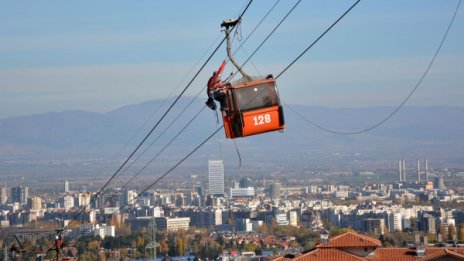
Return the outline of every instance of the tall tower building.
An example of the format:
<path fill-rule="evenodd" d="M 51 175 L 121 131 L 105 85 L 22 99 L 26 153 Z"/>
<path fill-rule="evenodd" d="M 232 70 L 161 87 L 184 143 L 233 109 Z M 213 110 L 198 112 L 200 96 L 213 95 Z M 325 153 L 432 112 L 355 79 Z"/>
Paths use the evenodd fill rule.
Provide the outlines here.
<path fill-rule="evenodd" d="M 425 178 L 427 183 L 429 182 L 428 169 L 428 162 L 426 158 L 424 161 L 424 170 Z"/>
<path fill-rule="evenodd" d="M 69 182 L 66 180 L 64 183 L 64 191 L 65 193 L 69 193 L 70 192 L 69 189 Z"/>
<path fill-rule="evenodd" d="M 405 161 L 403 158 L 402 163 L 402 170 L 403 182 L 406 182 L 407 181 L 406 176 L 406 170 Z"/>
<path fill-rule="evenodd" d="M 68 196 L 64 196 L 61 200 L 62 205 L 65 210 L 68 210 L 74 207 L 74 198 L 72 196 L 66 195 Z"/>
<path fill-rule="evenodd" d="M 276 201 L 280 199 L 281 189 L 281 183 L 277 182 L 276 183 L 272 183 L 269 188 L 269 192 L 270 196 L 273 201 Z"/>
<path fill-rule="evenodd" d="M 403 160 L 399 160 L 398 163 L 398 170 L 399 182 L 403 182 L 403 173 L 402 166 L 403 168 L 402 161 Z"/>
<path fill-rule="evenodd" d="M 29 199 L 29 208 L 32 210 L 41 210 L 42 208 L 42 198 L 40 197 L 35 196 Z"/>
<path fill-rule="evenodd" d="M 406 182 L 406 172 L 405 161 L 406 160 L 402 159 L 398 161 L 398 168 L 399 182 Z"/>
<path fill-rule="evenodd" d="M 420 171 L 420 160 L 417 160 L 416 163 L 417 181 L 419 183 L 421 182 Z"/>
<path fill-rule="evenodd" d="M 20 186 L 18 187 L 13 187 L 11 192 L 12 200 L 13 204 L 14 202 L 18 202 L 21 204 L 25 204 L 27 203 L 28 193 L 28 187 L 24 187 Z"/>
<path fill-rule="evenodd" d="M 132 205 L 136 203 L 135 200 L 137 196 L 137 192 L 135 190 L 131 190 L 125 189 L 121 196 L 120 202 L 121 200 L 120 205 L 123 206 L 128 205 Z"/>
<path fill-rule="evenodd" d="M 438 178 L 436 179 L 438 179 L 437 184 L 437 188 L 440 190 L 445 190 L 446 188 L 444 181 L 444 177 L 441 173 Z"/>
<path fill-rule="evenodd" d="M 221 160 L 210 160 L 208 161 L 209 185 L 209 194 L 214 195 L 223 196 L 224 194 L 224 168 L 223 161 Z"/>
<path fill-rule="evenodd" d="M 76 202 L 74 202 L 78 207 L 90 205 L 91 199 L 91 194 L 89 192 L 86 192 L 78 194 L 76 199 L 74 199 L 78 201 Z"/>
<path fill-rule="evenodd" d="M 4 187 L 0 187 L 0 204 L 6 204 L 8 200 L 8 195 L 6 186 Z"/>

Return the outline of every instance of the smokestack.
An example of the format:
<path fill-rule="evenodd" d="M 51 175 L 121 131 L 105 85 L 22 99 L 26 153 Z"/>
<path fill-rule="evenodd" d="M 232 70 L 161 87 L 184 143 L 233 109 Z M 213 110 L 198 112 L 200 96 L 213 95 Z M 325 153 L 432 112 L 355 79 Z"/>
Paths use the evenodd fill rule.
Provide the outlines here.
<path fill-rule="evenodd" d="M 416 164 L 417 178 L 417 182 L 419 183 L 421 182 L 420 173 L 420 161 L 418 160 L 417 159 Z"/>
<path fill-rule="evenodd" d="M 406 172 L 405 161 L 403 158 L 402 163 L 402 169 L 403 175 L 402 173 L 403 178 L 403 182 L 406 182 Z"/>
<path fill-rule="evenodd" d="M 424 165 L 425 178 L 427 183 L 429 182 L 428 169 L 428 160 L 426 159 L 425 158 L 424 163 L 425 167 Z"/>
<path fill-rule="evenodd" d="M 398 163 L 398 170 L 399 178 L 399 182 L 403 182 L 403 178 L 402 174 L 403 176 L 402 165 L 402 160 L 399 160 Z"/>

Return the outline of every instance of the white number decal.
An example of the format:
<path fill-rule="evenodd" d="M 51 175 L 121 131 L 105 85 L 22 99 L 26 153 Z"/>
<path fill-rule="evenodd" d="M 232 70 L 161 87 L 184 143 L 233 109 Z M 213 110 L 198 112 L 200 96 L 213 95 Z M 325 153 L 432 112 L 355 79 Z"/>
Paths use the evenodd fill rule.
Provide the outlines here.
<path fill-rule="evenodd" d="M 256 126 L 266 124 L 271 122 L 271 118 L 270 114 L 266 114 L 264 115 L 260 115 L 253 117 L 255 127 Z"/>

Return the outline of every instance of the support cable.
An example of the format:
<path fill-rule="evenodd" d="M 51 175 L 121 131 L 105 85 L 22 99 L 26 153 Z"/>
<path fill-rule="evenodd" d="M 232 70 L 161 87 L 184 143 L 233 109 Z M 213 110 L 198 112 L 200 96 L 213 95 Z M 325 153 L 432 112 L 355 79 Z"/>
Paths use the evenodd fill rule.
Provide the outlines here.
<path fill-rule="evenodd" d="M 298 0 L 293 6 L 287 13 L 279 22 L 267 36 L 253 52 L 245 61 L 241 66 L 241 67 L 245 66 L 256 53 L 264 44 L 274 33 L 280 26 L 288 17 L 300 3 L 301 1 L 302 0 Z M 239 72 L 237 71 L 231 75 L 228 79 L 232 78 Z M 359 1 L 361 0 L 357 0 Z"/>
<path fill-rule="evenodd" d="M 233 54 L 235 55 L 236 53 L 255 32 L 257 29 L 264 21 L 274 9 L 276 6 L 280 1 L 281 0 L 277 0 L 271 8 L 269 9 L 265 15 L 251 31 L 243 41 L 240 41 L 240 43 L 239 47 L 235 50 Z"/>
<path fill-rule="evenodd" d="M 426 69 L 414 87 L 398 106 L 386 117 L 377 123 L 367 128 L 358 131 L 348 132 L 344 132 L 330 129 L 322 126 L 306 118 L 295 110 L 292 109 L 289 105 L 285 104 L 284 105 L 299 117 L 308 123 L 317 128 L 323 131 L 334 134 L 341 135 L 355 135 L 363 133 L 368 132 L 382 125 L 394 116 L 406 103 L 415 92 L 422 83 L 425 78 L 429 72 L 441 49 L 453 24 L 461 3 L 461 0 L 459 0 L 448 26 L 442 38 L 440 43 L 428 65 Z M 336 21 L 314 42 L 306 49 L 276 77 L 276 79 L 280 76 L 298 60 L 308 50 L 329 30 L 350 10 L 355 6 L 353 6 L 346 12 Z M 359 0 L 354 4 L 356 5 L 360 0 Z"/>
<path fill-rule="evenodd" d="M 206 87 L 205 85 L 196 96 L 191 99 L 191 100 L 184 108 L 170 123 L 160 134 L 142 153 L 140 153 L 138 157 L 133 161 L 121 172 L 119 176 L 126 171 L 132 166 L 133 166 L 136 161 L 152 146 L 154 145 L 154 144 L 173 124 L 186 110 L 203 91 L 204 91 Z M 277 0 L 274 4 L 267 12 L 265 15 L 258 23 L 241 43 L 239 47 L 235 50 L 234 54 L 240 49 L 244 49 L 243 44 L 254 34 L 257 29 L 269 15 L 280 1 L 281 0 Z M 238 154 L 240 162 L 239 164 L 241 167 L 241 159 L 239 151 Z"/>
<path fill-rule="evenodd" d="M 193 103 L 198 96 L 203 92 L 204 92 L 205 87 L 198 92 L 196 96 L 193 97 L 190 101 L 171 121 L 166 127 L 138 156 L 128 165 L 126 167 L 120 174 L 121 175 L 126 172 L 129 168 L 133 166 L 135 162 L 139 160 L 143 154 L 144 154 L 159 140 L 180 117 Z"/>
<path fill-rule="evenodd" d="M 348 9 L 335 21 L 313 42 L 299 55 L 286 67 L 276 76 L 276 80 L 277 79 L 283 74 L 296 62 L 310 49 L 328 32 L 347 14 L 362 0 L 358 0 Z"/>
<path fill-rule="evenodd" d="M 166 172 L 162 175 L 159 177 L 152 183 L 139 193 L 138 194 L 131 202 L 128 202 L 121 207 L 117 210 L 112 213 L 111 215 L 113 215 L 122 210 L 126 207 L 131 204 L 137 199 L 144 193 L 161 181 L 162 179 L 168 175 L 187 159 L 194 153 L 199 149 L 217 133 L 223 128 L 223 125 L 222 125 L 217 129 L 204 140 L 196 147 L 189 153 L 177 163 Z"/>
<path fill-rule="evenodd" d="M 252 57 L 263 45 L 277 29 L 286 19 L 293 11 L 299 4 L 302 1 L 300 0 L 295 3 L 295 4 L 287 13 L 281 20 L 273 30 L 268 35 L 248 58 L 242 66 L 246 64 Z M 359 0 L 349 9 L 327 30 L 316 40 L 316 42 L 329 30 L 354 7 L 360 0 Z M 272 10 L 278 2 L 278 0 L 270 10 L 260 22 L 258 25 L 263 21 Z M 237 152 L 237 154 L 239 158 L 239 164 L 241 167 L 241 157 L 237 147 L 236 146 Z M 154 159 L 152 159 L 142 170 L 146 168 Z M 129 182 L 133 180 L 135 176 L 128 181 L 124 186 L 126 186 Z M 278 75 L 282 75 L 285 70 L 289 68 L 289 65 L 283 72 Z M 242 43 L 247 40 L 249 37 L 248 35 L 247 37 Z M 140 174 L 140 170 L 136 175 Z M 250 35 L 255 31 L 254 29 Z M 292 64 L 296 62 L 297 61 L 293 61 Z M 173 140 L 171 140 L 170 144 Z M 166 147 L 162 149 L 164 150 Z M 159 154 L 157 154 L 156 158 Z M 256 25 L 255 30 L 257 27 Z M 307 51 L 306 49 L 305 52 Z"/>
<path fill-rule="evenodd" d="M 167 102 L 169 98 L 166 98 L 157 108 L 150 113 L 150 115 L 131 137 L 122 147 L 112 158 L 113 160 L 122 153 L 122 152 L 142 130 Z M 181 85 L 194 70 L 207 54 L 213 47 L 216 42 L 220 39 L 221 34 L 220 33 L 214 41 L 197 61 L 183 78 L 172 90 L 166 97 L 171 97 L 174 92 L 178 90 Z M 113 179 L 116 179 L 129 168 L 133 165 L 133 163 L 139 159 L 139 157 L 133 161 L 122 171 Z M 93 177 L 93 182 L 95 182 L 98 176 Z M 140 154 L 145 153 L 146 149 L 145 151 Z M 105 179 L 107 178 L 109 177 L 105 177 Z"/>
<path fill-rule="evenodd" d="M 114 179 L 127 163 L 134 155 L 142 145 L 148 138 L 158 126 L 161 122 L 182 96 L 190 86 L 206 65 L 212 58 L 226 40 L 225 36 L 222 41 L 218 45 L 213 52 L 208 58 L 182 91 L 172 103 L 155 125 L 137 146 L 118 169 L 102 187 L 96 194 L 94 194 L 87 205 L 83 207 L 68 225 L 68 226 L 79 218 L 80 215 L 82 215 L 90 204 L 94 202 L 95 200 L 103 191 Z M 253 1 L 254 0 L 250 0 L 245 8 L 240 15 L 238 19 L 241 19 L 246 12 Z M 234 28 L 232 26 L 231 30 Z"/>
<path fill-rule="evenodd" d="M 207 107 L 203 106 L 188 123 L 171 139 L 155 156 L 149 161 L 138 171 L 122 186 L 123 189 L 127 187 L 127 185 L 145 170 L 154 160 L 158 158 L 158 156 L 166 150 L 187 128 L 200 114 L 200 113 Z"/>
<path fill-rule="evenodd" d="M 384 122 L 393 116 L 404 104 L 414 92 L 420 84 L 425 77 L 438 54 L 439 50 L 440 50 L 449 31 L 453 22 L 460 5 L 461 0 L 459 2 L 451 22 L 439 47 L 427 69 L 423 76 L 419 82 L 413 90 L 398 108 L 398 109 L 394 111 L 391 115 L 384 120 Z M 282 75 L 298 60 L 318 41 L 353 8 L 361 1 L 358 0 L 338 19 L 318 38 L 307 48 L 294 60 L 280 73 L 277 75 L 276 79 Z M 137 196 L 134 200 L 136 199 L 150 188 L 158 183 L 159 181 L 170 173 L 186 159 L 202 146 L 224 126 L 222 126 L 219 128 L 196 148 L 172 168 L 167 172 L 161 176 L 154 182 L 140 193 Z M 117 211 L 113 213 L 113 214 L 121 210 L 129 204 L 129 202 Z"/>

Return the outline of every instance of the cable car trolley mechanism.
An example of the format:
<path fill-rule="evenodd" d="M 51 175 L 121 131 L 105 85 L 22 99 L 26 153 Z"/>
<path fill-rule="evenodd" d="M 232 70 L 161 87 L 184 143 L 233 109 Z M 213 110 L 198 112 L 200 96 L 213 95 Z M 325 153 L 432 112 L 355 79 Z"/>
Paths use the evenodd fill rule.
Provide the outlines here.
<path fill-rule="evenodd" d="M 208 93 L 210 97 L 207 104 L 210 108 L 215 109 L 215 105 L 211 106 L 212 97 L 220 102 L 225 133 L 227 138 L 231 139 L 259 134 L 274 131 L 283 131 L 285 126 L 284 121 L 284 115 L 277 88 L 276 81 L 272 75 L 267 75 L 266 77 L 256 76 L 249 76 L 244 72 L 242 67 L 237 64 L 231 52 L 230 30 L 240 21 L 238 20 L 225 20 L 221 25 L 225 30 L 227 42 L 227 53 L 230 60 L 238 70 L 243 77 L 236 81 L 223 83 L 219 82 L 220 74 L 224 68 L 225 60 L 217 72 L 215 72 L 208 83 Z"/>

